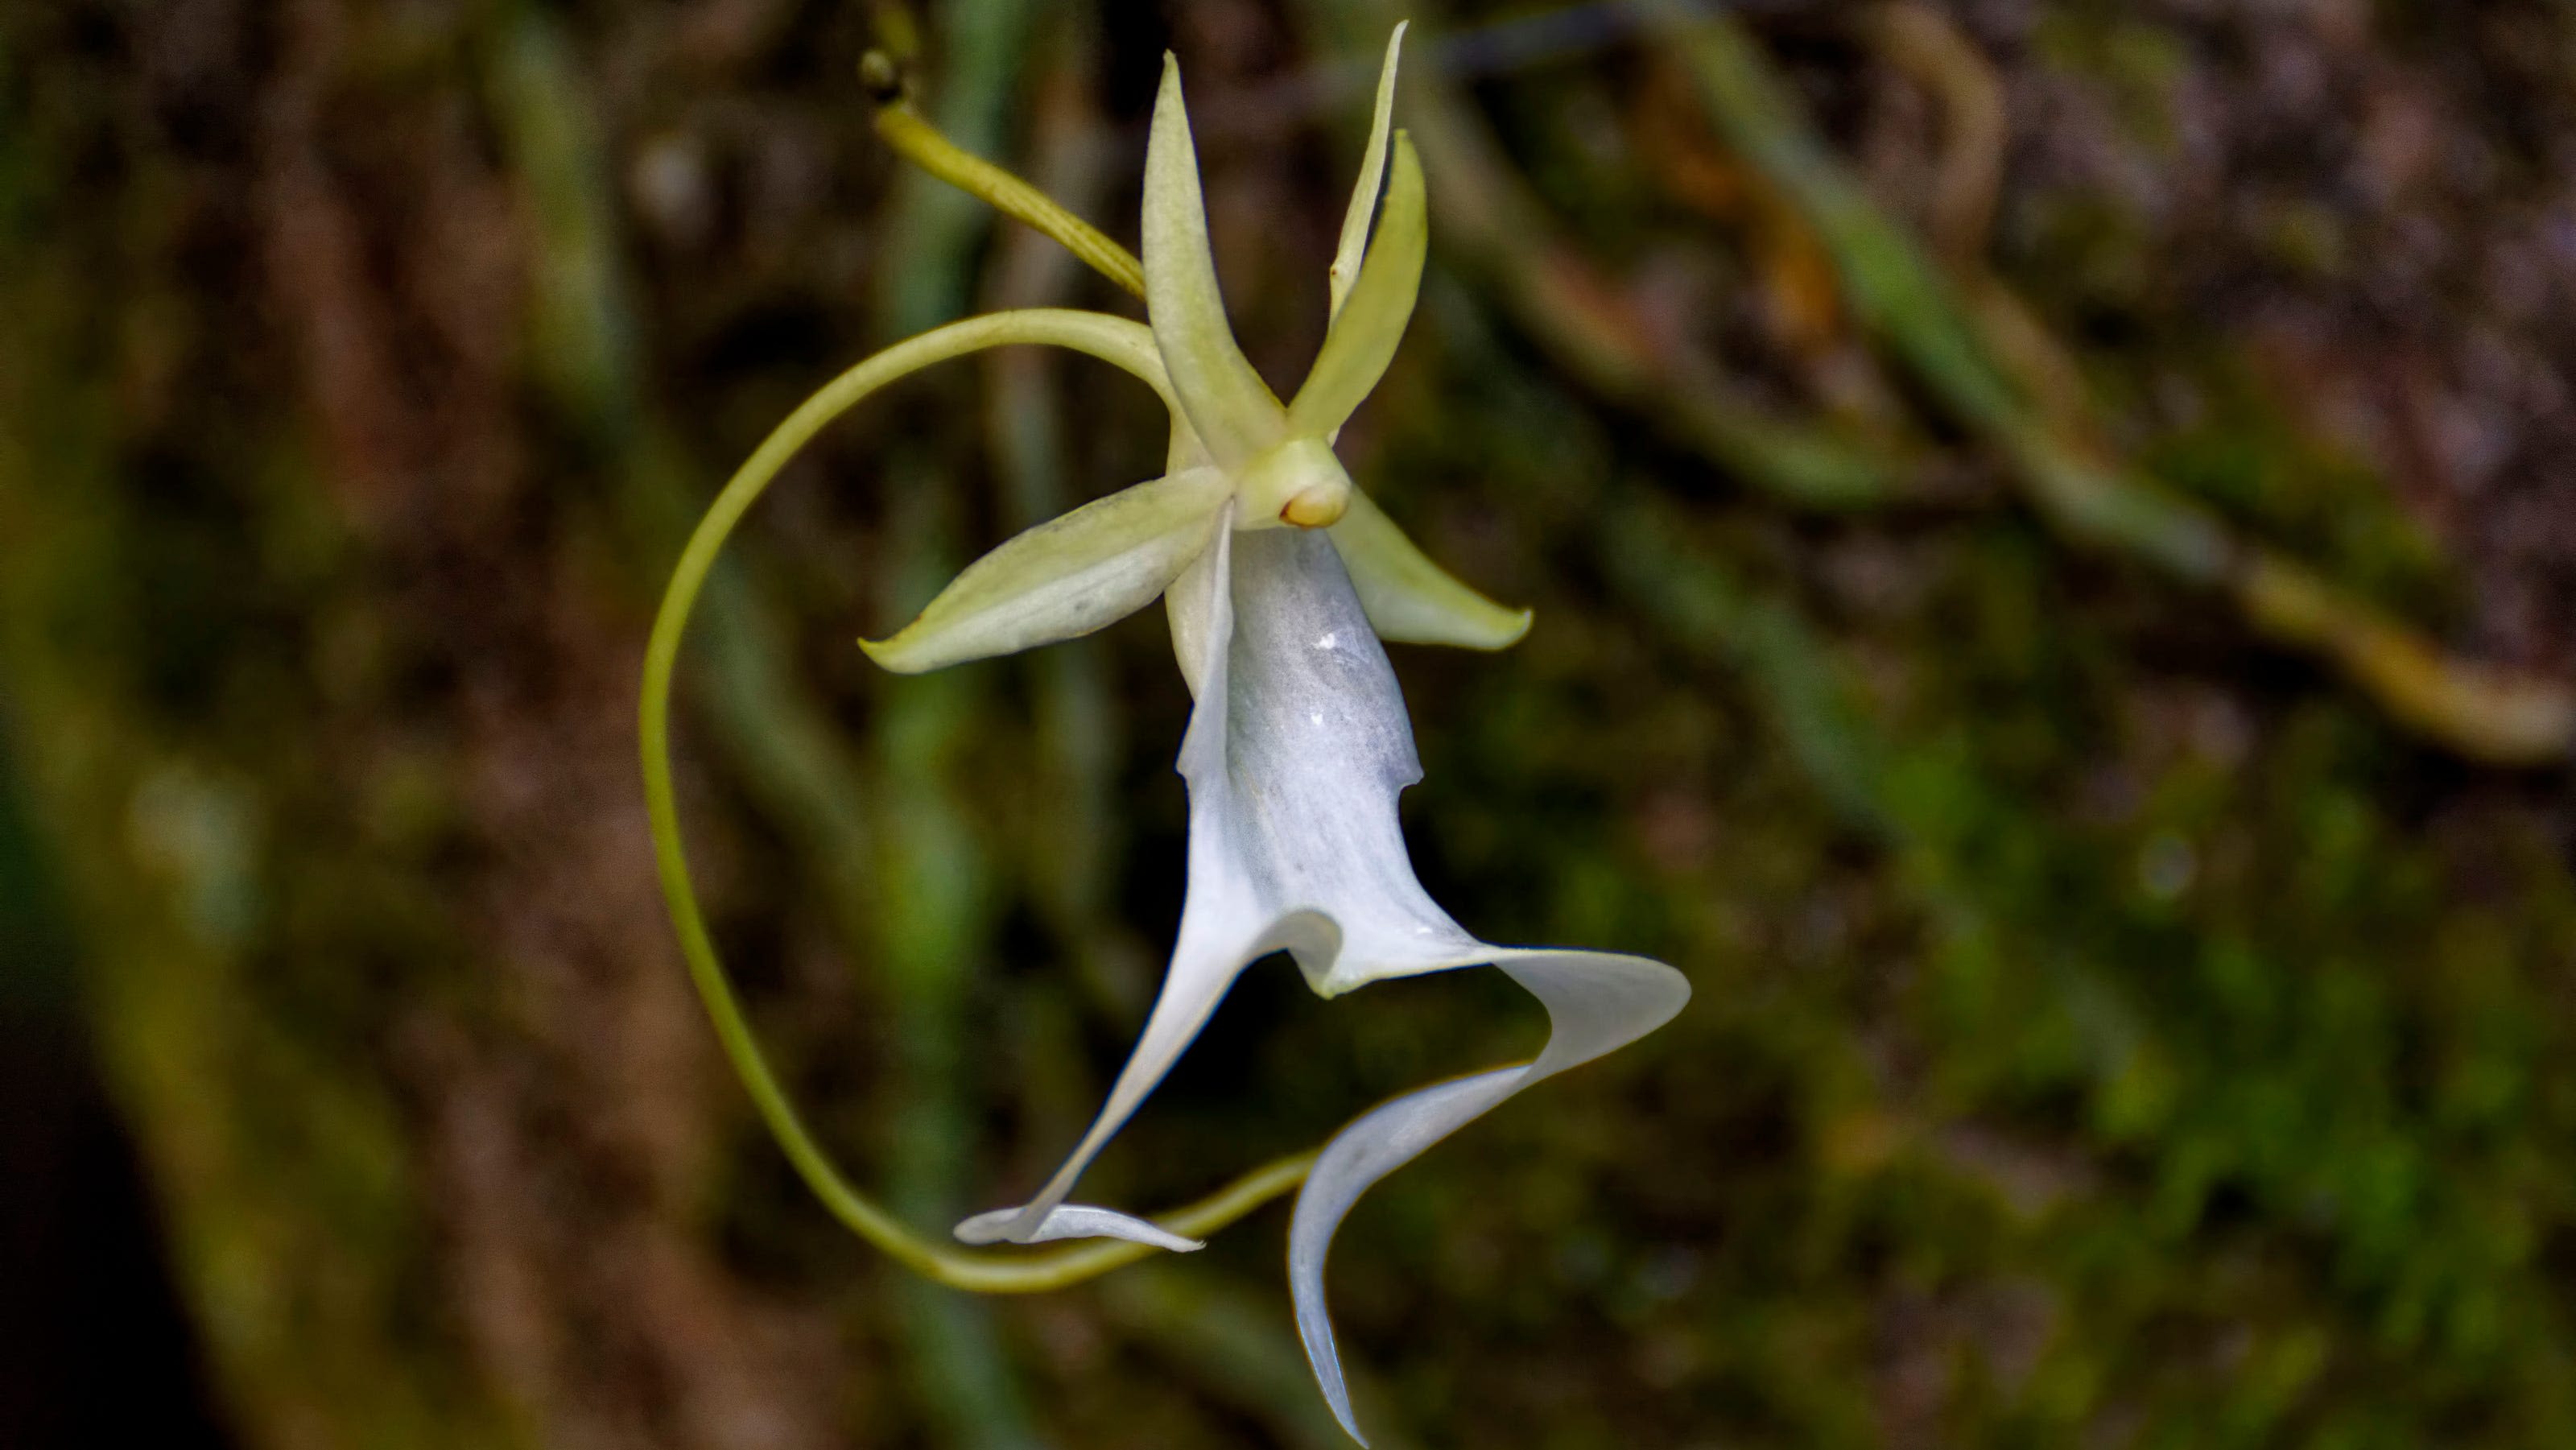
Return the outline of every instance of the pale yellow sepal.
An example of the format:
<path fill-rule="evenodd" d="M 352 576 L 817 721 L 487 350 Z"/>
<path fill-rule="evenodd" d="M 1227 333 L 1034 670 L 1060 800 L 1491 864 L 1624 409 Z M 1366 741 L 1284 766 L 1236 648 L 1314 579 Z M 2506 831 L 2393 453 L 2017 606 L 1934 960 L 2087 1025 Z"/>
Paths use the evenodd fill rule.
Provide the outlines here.
<path fill-rule="evenodd" d="M 1533 617 L 1531 610 L 1505 608 L 1453 577 L 1429 559 L 1363 492 L 1352 491 L 1345 515 L 1327 531 L 1341 556 L 1371 627 L 1384 640 L 1491 650 L 1507 648 L 1525 636 Z"/>
<path fill-rule="evenodd" d="M 1029 530 L 984 555 L 938 595 L 911 624 L 888 640 L 859 642 L 871 659 L 891 672 L 920 673 L 975 659 L 1007 654 L 1091 633 L 1147 605 L 1204 547 L 1233 485 L 1219 469 L 1199 467 L 1135 485 Z"/>
<path fill-rule="evenodd" d="M 1327 322 L 1337 321 L 1360 270 L 1386 162 L 1401 45 L 1409 22 L 1398 22 L 1389 40 L 1378 84 L 1371 129 L 1361 169 L 1340 232 L 1335 258 L 1329 270 L 1330 311 Z"/>
<path fill-rule="evenodd" d="M 1383 214 L 1356 281 L 1330 327 L 1317 359 L 1289 407 L 1290 431 L 1301 436 L 1332 437 L 1376 385 L 1393 357 L 1414 308 L 1427 250 L 1427 220 L 1424 182 L 1419 160 L 1407 135 L 1396 133 L 1394 167 Z"/>
<path fill-rule="evenodd" d="M 1177 60 L 1168 54 L 1150 133 L 1141 218 L 1142 252 L 1149 320 L 1184 413 L 1216 462 L 1231 468 L 1271 448 L 1288 436 L 1285 411 L 1238 347 L 1227 318 L 1215 270 L 1196 158 L 1184 104 Z"/>

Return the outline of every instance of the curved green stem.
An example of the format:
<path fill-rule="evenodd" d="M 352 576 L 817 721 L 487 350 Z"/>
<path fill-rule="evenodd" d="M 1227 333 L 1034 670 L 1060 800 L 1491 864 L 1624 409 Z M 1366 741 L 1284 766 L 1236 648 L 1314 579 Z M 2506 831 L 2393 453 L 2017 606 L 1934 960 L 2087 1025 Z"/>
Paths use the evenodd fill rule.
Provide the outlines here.
<path fill-rule="evenodd" d="M 1083 311 L 1032 309 L 973 318 L 933 330 L 884 350 L 837 377 L 783 421 L 729 480 L 686 544 L 657 613 L 645 656 L 639 715 L 641 760 L 660 881 L 689 972 L 724 1050 L 774 1137 L 811 1189 L 843 1224 L 914 1271 L 951 1287 L 990 1293 L 1036 1292 L 1068 1286 L 1157 1252 L 1150 1246 L 1108 1239 L 1033 1253 L 971 1250 L 922 1238 L 842 1176 L 806 1127 L 764 1055 L 726 975 L 694 892 L 679 824 L 670 752 L 671 699 L 677 656 L 693 608 L 724 542 L 785 464 L 825 426 L 876 390 L 922 367 L 990 347 L 1019 343 L 1063 346 L 1101 358 L 1134 374 L 1172 401 L 1149 330 L 1131 321 Z M 1243 1176 L 1218 1192 L 1156 1221 L 1175 1233 L 1198 1238 L 1236 1220 L 1303 1181 L 1315 1157 L 1308 1153 L 1275 1160 Z"/>
<path fill-rule="evenodd" d="M 1144 274 L 1138 257 L 1016 175 L 957 146 L 906 102 L 899 98 L 879 106 L 874 123 L 879 135 L 900 153 L 928 172 L 1049 236 L 1115 284 L 1141 299 L 1144 295 Z"/>

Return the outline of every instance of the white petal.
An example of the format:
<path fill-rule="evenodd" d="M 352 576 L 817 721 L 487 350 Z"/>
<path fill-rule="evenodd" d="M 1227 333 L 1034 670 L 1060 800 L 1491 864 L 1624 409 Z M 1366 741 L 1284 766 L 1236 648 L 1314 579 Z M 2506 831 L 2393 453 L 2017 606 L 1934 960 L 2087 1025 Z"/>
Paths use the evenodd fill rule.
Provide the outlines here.
<path fill-rule="evenodd" d="M 1039 1226 L 1017 1241 L 1033 1244 L 1061 1239 L 1107 1237 L 1136 1241 L 1175 1252 L 1193 1252 L 1204 1247 L 1204 1241 L 1179 1236 L 1149 1221 L 1094 1205 L 1063 1204 L 1048 1210 Z M 953 1236 L 968 1244 L 989 1244 L 1006 1240 L 1021 1209 L 1009 1208 L 972 1215 L 955 1226 Z"/>
<path fill-rule="evenodd" d="M 1362 165 L 1342 226 L 1335 258 L 1329 270 L 1330 308 L 1328 321 L 1337 320 L 1349 293 L 1359 274 L 1386 161 L 1401 45 L 1409 22 L 1399 22 L 1394 28 L 1382 64 L 1371 129 Z"/>
<path fill-rule="evenodd" d="M 1370 980 L 1483 962 L 1479 945 L 1427 896 L 1415 878 L 1397 817 L 1397 796 L 1421 775 L 1400 688 L 1330 538 L 1320 531 L 1278 530 L 1234 535 L 1231 646 L 1223 660 L 1227 715 L 1221 745 L 1194 720 L 1182 767 L 1191 784 L 1194 882 L 1201 839 L 1242 883 L 1259 913 L 1275 920 L 1305 912 L 1333 924 L 1334 940 L 1291 945 L 1312 986 L 1328 997 Z M 1202 683 L 1201 712 L 1215 690 Z"/>
<path fill-rule="evenodd" d="M 862 648 L 882 667 L 901 673 L 916 673 L 1072 638 L 1106 626 L 1151 602 L 1206 544 L 1217 509 L 1226 502 L 1232 485 L 1219 470 L 1202 467 L 1134 485 L 1013 537 L 968 567 L 904 629 L 883 642 L 862 641 Z"/>
<path fill-rule="evenodd" d="M 1290 1230 L 1289 1275 L 1298 1328 L 1318 1383 L 1342 1429 L 1364 1446 L 1368 1443 L 1356 1423 L 1323 1296 L 1323 1261 L 1342 1218 L 1364 1189 L 1511 1094 L 1527 1069 L 1516 1066 L 1449 1081 L 1390 1102 L 1355 1121 L 1331 1142 L 1301 1190 Z"/>
<path fill-rule="evenodd" d="M 1176 60 L 1168 56 L 1150 132 L 1141 227 L 1148 317 L 1176 394 L 1194 429 L 1219 462 L 1232 467 L 1278 443 L 1285 435 L 1286 412 L 1245 358 L 1231 332 L 1214 268 L 1199 177 Z"/>
<path fill-rule="evenodd" d="M 1688 1000 L 1688 981 L 1670 967 L 1648 959 L 1614 954 L 1526 949 L 1493 949 L 1493 960 L 1547 1006 L 1552 1034 L 1542 1054 L 1527 1066 L 1501 1069 L 1442 1083 L 1387 1103 L 1356 1120 L 1326 1147 L 1300 1193 L 1290 1230 L 1289 1273 L 1300 1333 L 1321 1387 L 1342 1427 L 1361 1443 L 1334 1343 L 1324 1296 L 1324 1265 L 1334 1233 L 1360 1195 L 1380 1179 L 1463 1125 L 1534 1082 L 1623 1046 L 1670 1020 Z"/>
<path fill-rule="evenodd" d="M 1143 1222 L 1116 1214 L 1117 1223 L 1068 1221 L 1059 1205 L 1091 1160 L 1133 1113 L 1199 1032 L 1247 962 L 1284 944 L 1228 934 L 1243 918 L 1229 903 L 1211 902 L 1194 875 L 1184 913 L 1184 926 L 1174 959 L 1139 1042 L 1114 1083 L 1107 1102 L 1068 1159 L 1034 1198 L 1018 1208 L 978 1214 L 957 1226 L 957 1236 L 969 1242 L 987 1243 L 1002 1240 L 1025 1243 L 1087 1232 L 1125 1238 L 1140 1238 L 1133 1228 Z M 1192 931 L 1193 912 L 1205 919 Z"/>
<path fill-rule="evenodd" d="M 1528 609 L 1513 610 L 1497 604 L 1434 564 L 1366 495 L 1353 491 L 1344 517 L 1329 528 L 1372 627 L 1383 640 L 1494 650 L 1514 645 L 1527 631 L 1533 617 Z"/>

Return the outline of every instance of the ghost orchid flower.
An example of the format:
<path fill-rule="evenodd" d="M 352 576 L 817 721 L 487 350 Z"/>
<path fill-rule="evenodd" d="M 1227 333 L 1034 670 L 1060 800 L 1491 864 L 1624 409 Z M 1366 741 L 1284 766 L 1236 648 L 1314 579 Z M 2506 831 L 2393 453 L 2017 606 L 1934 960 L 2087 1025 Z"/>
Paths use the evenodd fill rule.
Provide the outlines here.
<path fill-rule="evenodd" d="M 1535 1081 L 1624 1045 L 1670 1019 L 1689 996 L 1685 979 L 1663 963 L 1620 954 L 1494 946 L 1469 935 L 1427 896 L 1408 861 L 1395 800 L 1421 774 L 1403 701 L 1380 639 L 1498 649 L 1519 639 L 1530 616 L 1498 606 L 1437 568 L 1353 486 L 1331 443 L 1387 367 L 1415 303 L 1427 235 L 1421 167 L 1407 136 L 1389 130 L 1401 25 L 1388 46 L 1368 149 L 1329 277 L 1331 324 L 1310 374 L 1284 406 L 1246 361 L 1222 309 L 1177 63 L 1168 57 L 1148 142 L 1141 269 L 1150 327 L 1094 313 L 1034 309 L 970 319 L 898 344 L 835 380 L 780 427 L 727 486 L 685 551 L 647 653 L 644 735 L 647 781 L 665 885 L 696 980 L 749 1085 L 800 1167 L 850 1223 L 919 1269 L 970 1288 L 1050 1286 L 1157 1248 L 1181 1251 L 1304 1172 L 1288 1250 L 1295 1314 L 1316 1375 L 1341 1425 L 1358 1438 L 1324 1305 L 1324 1262 L 1334 1232 L 1362 1191 L 1430 1145 Z M 928 364 L 1001 343 L 1057 344 L 1112 362 L 1154 387 L 1172 413 L 1167 472 L 1027 531 L 973 563 L 902 631 L 862 646 L 881 666 L 909 674 L 1094 632 L 1163 596 L 1181 670 L 1196 700 L 1178 762 L 1189 793 L 1188 879 L 1175 953 L 1140 1040 L 1096 1119 L 1056 1174 L 1025 1204 L 970 1216 L 953 1230 L 968 1245 L 1110 1239 L 1058 1273 L 1019 1272 L 921 1243 L 830 1172 L 757 1058 L 691 897 L 670 793 L 668 687 L 684 623 L 718 547 L 785 460 L 828 421 L 886 383 Z M 1283 950 L 1327 999 L 1380 980 L 1492 964 L 1539 998 L 1551 1017 L 1551 1039 L 1536 1060 L 1438 1084 L 1378 1107 L 1342 1130 L 1310 1164 L 1273 1165 L 1205 1203 L 1158 1222 L 1066 1200 L 1080 1174 L 1167 1072 L 1250 962 Z M 1124 254 L 1058 211 L 1040 225 L 1079 231 L 1086 258 Z"/>
<path fill-rule="evenodd" d="M 1220 509 L 1231 503 L 1236 531 L 1329 527 L 1382 638 L 1497 650 L 1516 641 L 1528 627 L 1529 613 L 1504 609 L 1440 571 L 1355 487 L 1330 446 L 1337 432 L 1382 375 L 1410 318 L 1424 263 L 1427 227 L 1421 167 L 1408 136 L 1394 134 L 1392 175 L 1373 244 L 1366 235 L 1387 158 L 1395 53 L 1391 46 L 1370 151 L 1332 270 L 1332 318 L 1324 344 L 1304 384 L 1284 407 L 1253 369 L 1232 335 L 1219 292 L 1177 62 L 1167 56 L 1149 142 L 1143 214 L 1143 274 L 1154 366 L 1133 367 L 1174 404 L 1168 471 L 1017 536 L 977 561 L 896 636 L 861 646 L 884 668 L 911 674 L 1091 633 L 1150 604 L 1207 547 Z"/>

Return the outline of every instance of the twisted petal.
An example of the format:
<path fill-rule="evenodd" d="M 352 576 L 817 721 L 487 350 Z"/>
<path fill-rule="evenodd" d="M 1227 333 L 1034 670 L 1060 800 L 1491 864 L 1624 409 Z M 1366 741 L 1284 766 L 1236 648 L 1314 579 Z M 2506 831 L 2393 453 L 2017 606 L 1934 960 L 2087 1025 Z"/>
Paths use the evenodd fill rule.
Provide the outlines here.
<path fill-rule="evenodd" d="M 1130 1240 L 1177 1252 L 1193 1252 L 1204 1247 L 1204 1241 L 1177 1235 L 1149 1221 L 1112 1210 L 1089 1205 L 1059 1204 L 1045 1214 L 1040 1225 L 1019 1241 L 1029 1243 L 1068 1239 L 1108 1237 Z M 1020 1209 L 993 1210 L 967 1218 L 957 1225 L 954 1235 L 964 1242 L 981 1244 L 999 1241 Z"/>
<path fill-rule="evenodd" d="M 918 673 L 977 658 L 1006 654 L 1093 632 L 1149 604 L 1202 548 L 1232 485 L 1219 470 L 1202 466 L 1132 486 L 1015 536 L 968 567 L 905 628 L 884 642 L 860 642 L 872 659 L 893 672 Z"/>
<path fill-rule="evenodd" d="M 1142 248 L 1149 320 L 1184 413 L 1217 462 L 1232 467 L 1269 448 L 1286 436 L 1285 411 L 1240 351 L 1228 322 L 1213 262 L 1198 171 L 1176 59 L 1168 54 L 1149 138 L 1142 213 Z"/>
<path fill-rule="evenodd" d="M 1408 135 L 1397 133 L 1394 170 L 1383 215 L 1356 282 L 1334 317 L 1318 357 L 1289 407 L 1290 429 L 1302 436 L 1334 435 L 1378 382 L 1395 351 L 1414 308 L 1427 248 L 1425 188 L 1420 164 Z"/>
<path fill-rule="evenodd" d="M 1517 642 L 1530 628 L 1531 611 L 1500 606 L 1434 564 L 1368 497 L 1354 490 L 1344 516 L 1328 530 L 1346 566 L 1369 622 L 1380 639 L 1498 651 Z"/>
<path fill-rule="evenodd" d="M 1289 1273 L 1300 1334 L 1326 1398 L 1345 1431 L 1365 1445 L 1352 1413 L 1324 1299 L 1324 1266 L 1331 1242 L 1343 1218 L 1366 1189 L 1452 1132 L 1534 1082 L 1628 1044 L 1671 1019 L 1688 1000 L 1688 982 L 1669 966 L 1640 957 L 1575 951 L 1490 949 L 1492 961 L 1545 1004 L 1551 1019 L 1551 1039 L 1532 1063 L 1444 1082 L 1387 1103 L 1353 1122 L 1326 1147 L 1299 1196 L 1290 1230 Z"/>
<path fill-rule="evenodd" d="M 1330 308 L 1327 322 L 1337 320 L 1359 272 L 1385 166 L 1401 45 L 1409 22 L 1399 22 L 1393 30 L 1382 64 L 1372 124 L 1360 172 L 1341 229 L 1335 258 L 1329 270 Z"/>

